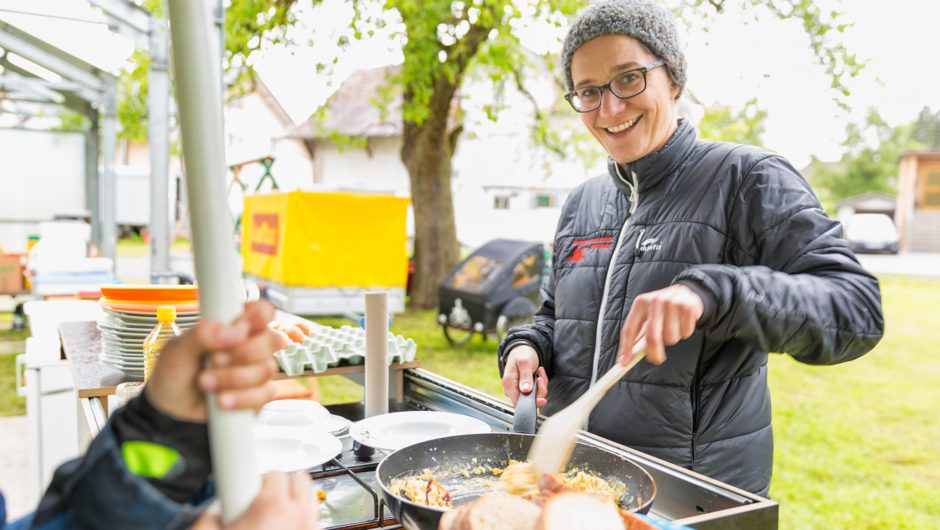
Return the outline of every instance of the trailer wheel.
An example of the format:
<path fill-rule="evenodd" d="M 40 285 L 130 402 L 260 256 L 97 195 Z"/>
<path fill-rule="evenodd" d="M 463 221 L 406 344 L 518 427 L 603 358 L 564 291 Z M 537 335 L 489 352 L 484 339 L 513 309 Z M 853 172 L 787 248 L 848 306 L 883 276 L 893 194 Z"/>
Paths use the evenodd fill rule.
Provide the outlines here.
<path fill-rule="evenodd" d="M 473 335 L 474 331 L 453 327 L 446 324 L 442 326 L 445 337 L 450 344 L 456 346 L 460 346 L 469 342 Z"/>

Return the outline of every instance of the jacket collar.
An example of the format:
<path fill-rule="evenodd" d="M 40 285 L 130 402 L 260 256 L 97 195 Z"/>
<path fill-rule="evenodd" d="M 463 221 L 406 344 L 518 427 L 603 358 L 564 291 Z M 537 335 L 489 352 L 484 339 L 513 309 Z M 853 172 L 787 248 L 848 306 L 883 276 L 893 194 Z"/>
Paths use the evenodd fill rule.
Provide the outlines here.
<path fill-rule="evenodd" d="M 625 193 L 632 196 L 635 181 L 638 185 L 638 192 L 642 193 L 651 189 L 672 173 L 687 156 L 696 142 L 696 135 L 695 130 L 686 119 L 680 119 L 676 130 L 666 144 L 660 149 L 635 161 L 622 165 L 618 173 L 617 163 L 611 158 L 608 159 L 608 171 L 616 186 Z"/>

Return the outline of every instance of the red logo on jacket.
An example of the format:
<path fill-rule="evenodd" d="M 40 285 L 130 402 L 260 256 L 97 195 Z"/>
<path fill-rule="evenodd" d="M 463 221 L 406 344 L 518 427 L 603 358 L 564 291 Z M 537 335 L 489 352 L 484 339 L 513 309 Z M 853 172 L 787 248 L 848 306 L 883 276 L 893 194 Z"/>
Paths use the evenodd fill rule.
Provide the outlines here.
<path fill-rule="evenodd" d="M 582 261 L 586 252 L 593 250 L 610 248 L 613 242 L 614 237 L 600 237 L 590 239 L 573 241 L 575 248 L 566 260 L 568 263 L 578 263 Z"/>

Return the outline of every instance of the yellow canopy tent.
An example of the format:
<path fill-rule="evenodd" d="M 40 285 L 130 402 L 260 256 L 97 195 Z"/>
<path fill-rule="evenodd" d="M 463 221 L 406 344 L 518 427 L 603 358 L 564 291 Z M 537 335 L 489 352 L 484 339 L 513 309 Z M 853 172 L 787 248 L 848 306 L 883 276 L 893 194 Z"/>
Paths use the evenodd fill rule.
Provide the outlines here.
<path fill-rule="evenodd" d="M 407 280 L 407 246 L 406 219 L 408 199 L 398 197 L 366 193 L 292 191 L 294 192 L 246 195 L 242 217 L 242 254 L 245 273 L 286 286 L 305 287 L 404 288 Z"/>

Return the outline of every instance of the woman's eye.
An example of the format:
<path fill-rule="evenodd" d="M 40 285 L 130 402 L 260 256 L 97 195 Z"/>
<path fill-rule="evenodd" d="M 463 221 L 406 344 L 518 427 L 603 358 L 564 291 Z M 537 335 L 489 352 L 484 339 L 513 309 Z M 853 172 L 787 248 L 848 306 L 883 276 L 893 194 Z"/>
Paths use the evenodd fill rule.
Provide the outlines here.
<path fill-rule="evenodd" d="M 581 90 L 580 95 L 581 99 L 590 100 L 598 98 L 600 93 L 600 89 L 593 87 L 589 87 Z"/>
<path fill-rule="evenodd" d="M 631 72 L 625 74 L 620 78 L 621 82 L 629 84 L 635 82 L 641 78 L 639 74 Z"/>

